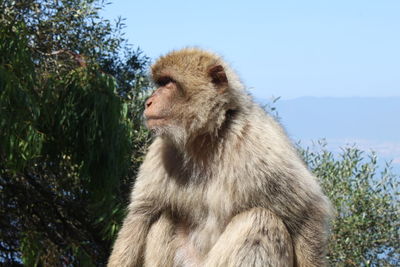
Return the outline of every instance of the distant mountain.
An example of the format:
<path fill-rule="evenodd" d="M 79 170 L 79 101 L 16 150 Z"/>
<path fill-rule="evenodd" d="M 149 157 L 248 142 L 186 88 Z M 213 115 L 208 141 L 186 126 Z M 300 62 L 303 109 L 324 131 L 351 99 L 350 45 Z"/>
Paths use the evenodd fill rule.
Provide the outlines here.
<path fill-rule="evenodd" d="M 315 139 L 319 138 L 336 139 L 340 138 L 359 139 L 369 139 L 377 141 L 389 141 L 400 142 L 400 97 L 386 98 L 327 98 L 304 97 L 291 100 L 279 100 L 276 105 L 282 123 L 293 137 L 300 139 Z"/>
<path fill-rule="evenodd" d="M 322 138 L 326 139 L 330 148 L 337 149 L 348 144 L 357 144 L 357 146 L 367 151 L 371 149 L 377 152 L 379 156 L 387 160 L 393 160 L 393 164 L 398 164 L 397 169 L 400 165 L 400 97 L 384 98 L 330 98 L 302 97 L 297 99 L 287 100 L 279 100 L 275 103 L 281 123 L 286 129 L 290 137 L 295 141 L 300 140 L 304 144 L 310 144 L 311 139 L 315 141 Z M 264 104 L 270 101 L 261 100 L 260 102 Z"/>

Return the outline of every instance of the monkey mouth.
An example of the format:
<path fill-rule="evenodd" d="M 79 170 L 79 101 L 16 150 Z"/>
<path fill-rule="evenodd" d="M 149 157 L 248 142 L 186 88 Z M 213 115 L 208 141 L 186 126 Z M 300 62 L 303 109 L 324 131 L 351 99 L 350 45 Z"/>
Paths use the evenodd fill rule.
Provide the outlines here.
<path fill-rule="evenodd" d="M 164 116 L 145 116 L 145 117 L 147 121 L 152 120 L 159 120 L 167 118 Z"/>

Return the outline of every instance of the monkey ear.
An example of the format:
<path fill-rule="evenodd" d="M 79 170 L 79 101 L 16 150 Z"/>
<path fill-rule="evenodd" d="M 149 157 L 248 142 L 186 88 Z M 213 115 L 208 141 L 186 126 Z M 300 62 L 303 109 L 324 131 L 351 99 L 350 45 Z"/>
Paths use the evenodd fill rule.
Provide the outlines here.
<path fill-rule="evenodd" d="M 212 66 L 209 70 L 209 74 L 214 84 L 219 87 L 223 87 L 228 84 L 228 80 L 224 69 L 221 65 L 214 65 L 216 66 Z"/>

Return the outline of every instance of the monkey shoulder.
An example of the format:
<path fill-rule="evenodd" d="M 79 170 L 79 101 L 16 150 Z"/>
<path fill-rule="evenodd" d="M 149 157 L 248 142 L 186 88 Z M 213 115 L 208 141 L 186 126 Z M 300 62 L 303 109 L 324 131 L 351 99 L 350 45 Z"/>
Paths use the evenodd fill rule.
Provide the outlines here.
<path fill-rule="evenodd" d="M 227 174 L 225 179 L 231 181 L 230 189 L 240 195 L 243 191 L 243 197 L 253 203 L 258 203 L 266 198 L 278 197 L 283 201 L 289 201 L 298 202 L 294 197 L 295 192 L 314 197 L 322 195 L 320 188 L 313 174 L 309 171 L 292 143 L 282 127 L 276 120 L 255 104 L 249 113 L 238 117 L 232 130 L 232 136 L 228 139 L 227 152 L 222 154 L 221 163 L 221 173 Z M 258 196 L 258 199 L 249 198 L 248 195 Z"/>
<path fill-rule="evenodd" d="M 297 154 L 297 152 L 281 125 L 273 118 L 263 110 L 258 105 L 254 104 L 250 110 L 246 113 L 240 114 L 236 119 L 231 128 L 231 134 L 227 141 L 226 148 L 228 148 L 230 153 L 226 153 L 223 155 L 235 155 L 237 161 L 246 164 L 253 163 L 255 168 L 259 167 L 264 168 L 264 164 L 260 164 L 260 162 L 268 162 L 274 165 L 274 167 L 278 166 L 276 161 L 283 161 L 278 163 L 298 161 L 301 162 Z"/>

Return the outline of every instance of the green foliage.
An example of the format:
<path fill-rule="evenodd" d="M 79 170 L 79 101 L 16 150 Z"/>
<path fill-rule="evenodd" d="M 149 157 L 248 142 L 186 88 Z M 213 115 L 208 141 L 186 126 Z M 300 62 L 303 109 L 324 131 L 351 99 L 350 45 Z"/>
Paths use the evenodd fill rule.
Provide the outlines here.
<path fill-rule="evenodd" d="M 336 212 L 332 227 L 328 258 L 332 266 L 398 266 L 400 262 L 400 251 L 399 242 L 400 238 L 399 197 L 399 177 L 391 173 L 390 167 L 386 166 L 383 170 L 379 170 L 376 154 L 367 155 L 355 147 L 346 148 L 337 156 L 327 150 L 323 142 L 315 149 L 301 150 L 306 162 L 320 180 L 325 192 L 331 200 Z"/>
<path fill-rule="evenodd" d="M 7 158 L 7 163 L 13 165 L 9 167 L 19 169 L 24 161 L 34 158 L 40 152 L 43 136 L 35 128 L 32 122 L 39 117 L 39 110 L 33 89 L 35 86 L 35 78 L 34 67 L 27 44 L 27 40 L 20 39 L 21 32 L 18 32 L 24 29 L 23 23 L 14 28 L 18 31 L 14 31 L 8 27 L 0 27 L 0 54 L 2 55 L 0 69 L 0 108 L 1 112 L 0 123 L 1 132 L 0 137 L 3 152 Z M 13 111 L 18 109 L 18 113 Z"/>
<path fill-rule="evenodd" d="M 147 83 L 143 75 L 147 59 L 137 51 L 130 50 L 119 33 L 121 26 L 119 21 L 115 27 L 109 22 L 98 17 L 98 11 L 101 6 L 97 1 L 0 1 L 0 232 L 0 262 L 19 265 L 22 261 L 26 266 L 102 265 L 106 262 L 112 241 L 121 223 L 131 184 L 130 177 L 136 173 L 149 137 L 148 132 L 142 127 L 141 116 Z"/>

